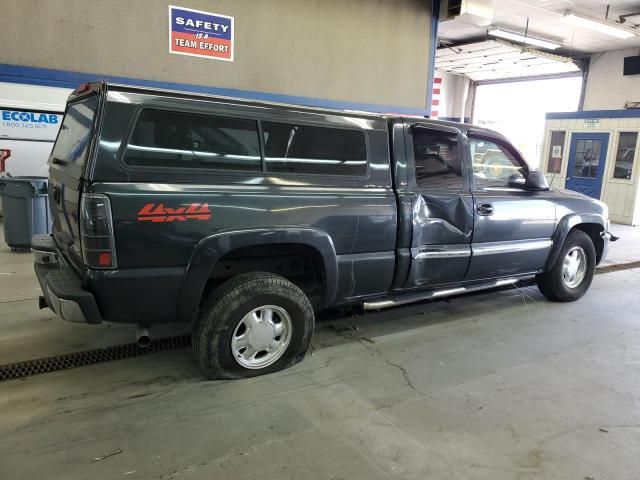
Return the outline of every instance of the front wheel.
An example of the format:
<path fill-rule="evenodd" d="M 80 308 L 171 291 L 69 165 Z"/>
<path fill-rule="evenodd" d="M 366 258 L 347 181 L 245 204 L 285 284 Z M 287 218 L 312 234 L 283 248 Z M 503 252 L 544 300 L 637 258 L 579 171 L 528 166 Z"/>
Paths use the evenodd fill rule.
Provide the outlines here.
<path fill-rule="evenodd" d="M 250 377 L 282 370 L 300 361 L 309 347 L 314 328 L 314 312 L 307 296 L 295 285 L 281 276 L 264 272 L 254 272 L 239 275 L 226 282 L 208 296 L 194 329 L 192 342 L 195 359 L 204 373 L 210 378 L 221 378 L 228 379 Z"/>
<path fill-rule="evenodd" d="M 568 302 L 577 300 L 583 296 L 590 287 L 595 272 L 596 256 L 595 248 L 591 239 L 586 233 L 580 230 L 574 230 L 569 233 L 554 265 L 547 271 L 536 276 L 537 285 L 542 293 L 548 298 L 555 301 Z"/>

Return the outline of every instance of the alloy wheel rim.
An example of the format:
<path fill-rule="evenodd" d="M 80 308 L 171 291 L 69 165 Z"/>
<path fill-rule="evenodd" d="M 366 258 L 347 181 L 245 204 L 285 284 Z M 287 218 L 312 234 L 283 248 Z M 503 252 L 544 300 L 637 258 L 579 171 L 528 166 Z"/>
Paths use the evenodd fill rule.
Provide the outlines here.
<path fill-rule="evenodd" d="M 292 328 L 292 321 L 286 310 L 281 307 L 273 305 L 264 305 L 254 309 L 242 317 L 234 329 L 231 341 L 232 354 L 237 363 L 246 369 L 261 369 L 273 364 L 284 354 L 291 340 Z"/>
<path fill-rule="evenodd" d="M 563 281 L 568 288 L 575 288 L 579 286 L 585 278 L 587 270 L 587 257 L 585 251 L 580 246 L 575 246 L 568 251 L 563 261 L 562 272 L 562 277 Z"/>

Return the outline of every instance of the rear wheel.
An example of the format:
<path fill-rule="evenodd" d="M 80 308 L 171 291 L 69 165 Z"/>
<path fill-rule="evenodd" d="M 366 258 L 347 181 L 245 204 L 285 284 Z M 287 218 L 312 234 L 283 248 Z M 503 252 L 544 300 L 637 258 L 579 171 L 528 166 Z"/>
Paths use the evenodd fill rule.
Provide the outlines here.
<path fill-rule="evenodd" d="M 230 379 L 256 376 L 284 369 L 302 360 L 309 346 L 314 328 L 314 313 L 308 298 L 297 286 L 280 276 L 264 272 L 253 272 L 240 275 L 229 280 L 212 292 L 206 300 L 200 316 L 194 328 L 192 344 L 196 361 L 207 377 Z"/>
<path fill-rule="evenodd" d="M 548 298 L 555 301 L 566 302 L 574 301 L 582 297 L 590 287 L 595 272 L 596 256 L 595 248 L 591 239 L 586 233 L 580 230 L 573 230 L 569 234 L 555 263 L 549 270 L 536 276 L 536 280 L 540 291 Z"/>

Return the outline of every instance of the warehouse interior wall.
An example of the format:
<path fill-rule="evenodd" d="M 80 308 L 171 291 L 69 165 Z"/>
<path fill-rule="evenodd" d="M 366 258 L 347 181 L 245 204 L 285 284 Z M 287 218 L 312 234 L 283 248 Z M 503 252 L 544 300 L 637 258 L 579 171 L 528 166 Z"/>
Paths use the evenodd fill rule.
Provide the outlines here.
<path fill-rule="evenodd" d="M 108 76 L 227 89 L 237 92 L 255 92 L 275 95 L 264 99 L 281 100 L 293 97 L 329 100 L 346 105 L 378 106 L 377 110 L 404 113 L 424 113 L 426 107 L 432 31 L 432 3 L 424 0 L 280 0 L 276 2 L 265 0 L 183 0 L 178 6 L 235 17 L 235 49 L 233 62 L 170 54 L 168 50 L 168 4 L 154 0 L 87 2 L 83 0 L 65 0 L 58 2 L 42 0 L 3 0 L 0 18 L 0 44 L 2 48 L 2 67 L 18 76 L 56 76 L 49 69 L 65 72 L 81 72 L 97 78 Z M 11 66 L 46 69 L 12 71 Z M 23 36 L 22 32 L 38 32 Z"/>
<path fill-rule="evenodd" d="M 583 110 L 614 110 L 623 109 L 626 101 L 640 101 L 640 75 L 623 76 L 623 57 L 639 55 L 640 52 L 638 48 L 627 49 L 605 52 L 592 55 L 585 89 Z"/>

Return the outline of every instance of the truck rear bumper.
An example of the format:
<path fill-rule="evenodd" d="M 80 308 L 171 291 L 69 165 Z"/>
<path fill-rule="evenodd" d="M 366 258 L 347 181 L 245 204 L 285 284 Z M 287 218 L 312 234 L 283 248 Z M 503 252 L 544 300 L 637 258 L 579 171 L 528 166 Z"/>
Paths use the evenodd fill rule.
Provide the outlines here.
<path fill-rule="evenodd" d="M 154 324 L 176 322 L 176 307 L 185 271 L 183 267 L 153 268 L 135 268 L 115 270 L 101 270 L 87 269 L 81 275 L 68 264 L 68 260 L 58 251 L 57 246 L 50 235 L 33 236 L 32 243 L 35 270 L 44 295 L 40 300 L 41 308 L 49 307 L 62 318 L 68 321 L 96 324 L 103 322 Z"/>
<path fill-rule="evenodd" d="M 55 249 L 55 245 L 51 239 L 50 245 L 42 239 L 38 239 L 33 249 L 34 261 L 34 268 L 44 296 L 44 303 L 59 316 L 67 321 L 81 323 L 98 324 L 102 322 L 102 318 L 93 294 L 83 288 L 81 278 L 73 269 L 66 267 L 59 262 Z"/>

